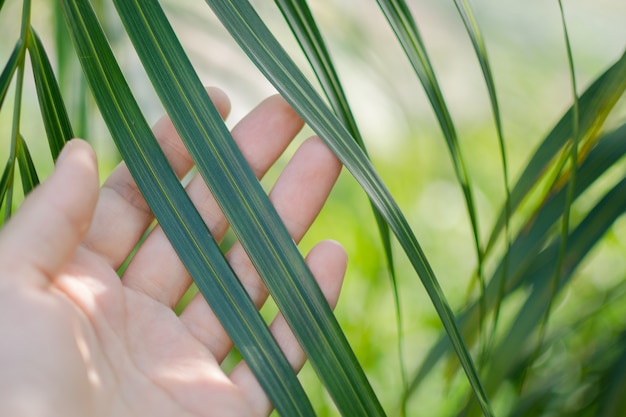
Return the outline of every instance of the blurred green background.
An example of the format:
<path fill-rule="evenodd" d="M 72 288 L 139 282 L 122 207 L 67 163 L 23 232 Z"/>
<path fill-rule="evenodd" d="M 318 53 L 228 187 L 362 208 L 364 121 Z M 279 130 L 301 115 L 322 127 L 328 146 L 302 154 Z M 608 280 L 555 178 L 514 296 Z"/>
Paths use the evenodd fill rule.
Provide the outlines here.
<path fill-rule="evenodd" d="M 330 49 L 375 165 L 413 227 L 454 310 L 466 302 L 476 263 L 471 231 L 460 189 L 456 182 L 447 149 L 425 95 L 394 36 L 375 3 L 358 0 L 318 0 L 310 3 Z M 400 367 L 404 366 L 409 380 L 442 331 L 438 318 L 422 286 L 399 250 L 396 256 L 403 322 L 402 335 L 398 335 L 393 295 L 375 223 L 365 195 L 347 173 L 343 174 L 322 214 L 300 246 L 304 254 L 319 239 L 335 239 L 346 247 L 350 260 L 345 285 L 336 314 L 385 409 L 392 415 L 397 411 L 402 390 Z M 557 1 L 475 0 L 472 4 L 487 44 L 501 103 L 511 180 L 515 179 L 539 142 L 572 103 L 566 52 Z M 503 204 L 502 170 L 495 130 L 479 65 L 453 3 L 436 0 L 409 0 L 425 41 L 457 127 L 473 184 L 484 240 Z M 233 110 L 227 122 L 232 125 L 273 90 L 229 37 L 203 1 L 164 1 L 181 39 L 206 85 L 220 86 L 231 97 Z M 569 1 L 565 5 L 579 85 L 582 90 L 620 56 L 626 43 L 626 4 L 623 0 Z M 570 323 L 583 307 L 593 310 L 602 299 L 598 294 L 617 288 L 626 276 L 626 221 L 621 218 L 583 264 L 573 284 L 559 298 L 553 309 L 554 323 Z M 463 399 L 464 377 L 456 372 L 451 380 L 444 361 L 410 399 L 408 415 L 454 415 Z M 163 111 L 110 5 L 96 1 L 117 54 L 149 121 L 155 122 Z M 23 133 L 43 178 L 52 167 L 31 76 L 26 73 Z M 119 159 L 92 102 L 77 100 L 70 117 L 77 118 L 81 107 L 87 109 L 89 122 L 80 133 L 97 147 L 103 179 Z M 600 310 L 592 328 L 583 327 L 568 347 L 585 351 L 602 333 L 602 322 L 609 328 L 626 326 L 626 303 L 615 302 Z M 307 65 L 282 17 L 272 3 L 258 0 L 252 3 L 306 72 Z M 21 1 L 7 0 L 0 16 L 0 62 L 5 62 L 19 34 L 19 20 L 5 17 L 19 14 Z M 34 5 L 33 22 L 55 62 L 55 2 Z M 305 368 L 301 376 L 319 415 L 335 415 L 335 410 L 310 368 Z M 6 104 L 0 113 L 0 159 L 7 157 L 13 106 Z M 610 128 L 626 122 L 626 103 L 623 99 L 607 124 Z M 79 95 L 80 77 L 78 71 L 63 87 L 67 98 Z M 493 401 L 497 412 L 506 409 L 506 389 Z M 264 180 L 269 188 L 286 156 Z M 616 177 L 623 177 L 626 167 L 623 163 L 614 168 Z M 398 342 L 402 344 L 405 365 L 398 358 Z M 265 309 L 268 316 L 276 310 L 270 305 Z M 311 134 L 305 127 L 301 139 Z"/>

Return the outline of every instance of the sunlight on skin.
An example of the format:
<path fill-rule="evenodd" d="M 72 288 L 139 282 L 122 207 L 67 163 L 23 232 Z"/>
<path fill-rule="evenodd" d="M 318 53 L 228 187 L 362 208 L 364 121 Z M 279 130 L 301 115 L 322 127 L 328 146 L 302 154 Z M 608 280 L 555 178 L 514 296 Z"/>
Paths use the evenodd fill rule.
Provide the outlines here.
<path fill-rule="evenodd" d="M 197 296 L 179 318 L 172 309 L 192 282 L 159 226 L 151 232 L 120 280 L 116 271 L 154 220 L 123 163 L 115 170 L 99 192 L 95 154 L 87 143 L 76 139 L 67 145 L 52 176 L 33 192 L 0 234 L 0 327 L 0 415 L 127 416 L 262 416 L 270 414 L 272 406 L 248 367 L 242 363 L 227 376 L 219 365 L 233 345 L 203 298 Z M 300 239 L 315 219 L 340 172 L 341 165 L 317 137 L 304 142 L 277 181 L 269 196 L 296 242 Z M 299 131 L 303 123 L 281 98 L 274 96 L 263 102 L 234 128 L 233 135 L 258 176 L 262 176 Z M 306 260 L 332 307 L 336 303 L 346 266 L 346 253 L 336 242 L 323 241 L 312 249 Z M 228 226 L 202 181 L 193 177 L 186 190 L 217 239 L 221 239 Z M 165 119 L 158 123 L 155 132 L 173 166 L 182 178 L 192 164 L 170 122 Z M 239 245 L 235 245 L 227 257 L 254 301 L 260 307 L 268 295 Z M 269 327 L 294 369 L 300 370 L 306 358 L 280 314 Z M 224 116 L 230 107 L 225 95 L 217 90 L 208 90 Z"/>

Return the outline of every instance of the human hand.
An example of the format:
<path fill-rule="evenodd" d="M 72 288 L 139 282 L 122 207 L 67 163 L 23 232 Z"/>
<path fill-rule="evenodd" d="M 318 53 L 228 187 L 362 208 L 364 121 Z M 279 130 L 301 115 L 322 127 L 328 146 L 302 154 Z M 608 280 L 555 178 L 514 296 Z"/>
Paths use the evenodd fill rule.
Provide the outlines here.
<path fill-rule="evenodd" d="M 172 310 L 192 282 L 159 226 L 153 230 L 132 259 L 120 280 L 117 273 L 154 218 L 122 162 L 99 190 L 95 155 L 87 143 L 75 139 L 66 146 L 51 177 L 31 193 L 0 234 L 0 416 L 262 416 L 270 413 L 271 404 L 248 367 L 242 362 L 227 376 L 219 366 L 233 345 L 202 296 L 196 296 L 178 318 Z M 295 241 L 299 241 L 317 215 L 340 171 L 341 165 L 319 139 L 313 138 L 302 144 L 277 181 L 269 196 Z M 271 97 L 251 112 L 233 130 L 233 136 L 258 177 L 264 174 L 301 128 L 303 122 L 280 97 Z M 347 260 L 340 245 L 325 240 L 313 248 L 306 260 L 331 305 L 336 304 Z M 222 238 L 229 225 L 200 177 L 194 176 L 186 189 L 216 239 Z M 169 120 L 164 117 L 153 129 L 177 175 L 183 176 L 193 164 Z M 226 257 L 259 308 L 269 295 L 240 245 L 235 244 Z M 306 357 L 280 314 L 269 327 L 295 370 L 300 369 Z M 223 117 L 229 112 L 228 99 L 217 89 L 208 90 Z"/>

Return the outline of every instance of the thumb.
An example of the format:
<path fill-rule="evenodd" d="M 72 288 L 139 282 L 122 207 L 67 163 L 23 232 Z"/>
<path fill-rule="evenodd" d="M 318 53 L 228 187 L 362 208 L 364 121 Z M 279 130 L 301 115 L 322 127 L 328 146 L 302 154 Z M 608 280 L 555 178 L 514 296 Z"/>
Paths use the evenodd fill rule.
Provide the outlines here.
<path fill-rule="evenodd" d="M 43 285 L 57 274 L 69 262 L 88 229 L 94 212 L 99 192 L 99 184 L 96 158 L 93 150 L 84 140 L 72 140 L 66 144 L 58 160 L 54 171 L 47 180 L 31 192 L 17 212 L 0 233 L 0 272 L 0 286 L 10 280 L 36 280 L 28 284 Z M 40 277 L 34 278 L 39 274 L 23 274 L 34 269 L 40 271 Z"/>

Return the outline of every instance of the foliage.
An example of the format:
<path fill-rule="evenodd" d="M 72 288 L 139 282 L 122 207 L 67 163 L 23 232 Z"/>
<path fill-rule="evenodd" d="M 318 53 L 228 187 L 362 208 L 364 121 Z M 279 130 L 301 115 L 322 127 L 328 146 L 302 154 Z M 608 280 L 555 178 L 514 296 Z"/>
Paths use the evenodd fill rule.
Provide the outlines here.
<path fill-rule="evenodd" d="M 31 1 L 22 0 L 19 34 L 0 74 L 0 106 L 7 108 L 11 91 L 14 96 L 5 169 L 0 180 L 0 196 L 6 220 L 19 200 L 16 185 L 21 181 L 23 195 L 37 185 L 40 175 L 25 128 L 26 62 L 30 60 L 35 90 L 52 160 L 75 131 L 82 134 L 101 116 L 145 197 L 195 281 L 282 415 L 308 415 L 339 412 L 342 416 L 426 413 L 416 402 L 431 384 L 443 384 L 446 394 L 437 413 L 447 415 L 512 415 L 616 415 L 626 407 L 622 369 L 626 360 L 625 327 L 622 308 L 626 282 L 621 275 L 603 288 L 584 284 L 583 276 L 606 272 L 583 271 L 590 256 L 608 244 L 626 209 L 626 177 L 623 172 L 626 128 L 618 109 L 626 86 L 626 54 L 619 57 L 580 93 L 576 79 L 577 67 L 563 8 L 563 49 L 568 54 L 572 104 L 531 155 L 512 183 L 505 120 L 485 39 L 468 0 L 452 0 L 480 68 L 498 142 L 493 147 L 502 168 L 488 175 L 501 179 L 500 210 L 490 230 L 485 228 L 476 191 L 481 189 L 479 175 L 472 172 L 472 152 L 460 141 L 464 133 L 456 124 L 411 5 L 401 0 L 378 0 L 378 4 L 416 76 L 414 84 L 422 86 L 439 127 L 467 219 L 469 247 L 473 247 L 475 274 L 451 281 L 468 285 L 467 297 L 452 308 L 442 289 L 452 278 L 436 274 L 431 258 L 455 256 L 463 245 L 453 242 L 428 257 L 411 217 L 393 197 L 389 182 L 411 180 L 408 173 L 390 178 L 380 174 L 368 157 L 368 140 L 341 79 L 342 66 L 334 64 L 333 46 L 305 0 L 276 0 L 276 4 L 311 67 L 299 61 L 298 51 L 287 49 L 277 39 L 274 21 L 257 13 L 269 10 L 268 4 L 254 8 L 248 1 L 206 0 L 213 13 L 263 75 L 337 155 L 370 201 L 347 196 L 359 206 L 349 209 L 331 201 L 326 211 L 334 218 L 367 217 L 369 223 L 357 226 L 355 238 L 363 251 L 377 251 L 375 259 L 383 258 L 360 285 L 366 291 L 390 291 L 390 308 L 397 322 L 399 365 L 388 365 L 397 391 L 384 391 L 381 373 L 370 368 L 367 350 L 354 340 L 369 329 L 367 322 L 346 323 L 336 319 L 261 187 L 240 154 L 227 129 L 208 98 L 188 52 L 171 24 L 194 15 L 182 4 L 163 9 L 157 0 L 113 1 L 125 34 L 110 29 L 112 12 L 103 1 L 63 0 L 52 7 L 52 35 L 40 39 L 31 21 Z M 130 40 L 159 99 L 173 121 L 196 164 L 282 312 L 306 351 L 313 369 L 337 407 L 323 405 L 324 399 L 307 381 L 303 389 L 197 213 L 153 138 L 145 113 L 128 85 L 128 69 L 113 52 L 120 41 Z M 433 328 L 437 340 L 424 355 L 415 353 L 409 330 L 417 310 L 404 305 L 421 301 L 416 292 L 418 278 L 440 320 Z M 414 142 L 392 150 L 396 165 L 415 164 Z M 9 21 L 20 11 L 16 4 L 0 2 L 0 22 Z M 364 247 L 375 224 L 382 250 Z M 385 344 L 383 364 L 396 362 L 393 347 Z M 355 184 L 342 181 L 338 187 L 347 194 L 354 193 Z M 374 281 L 386 274 L 390 280 L 388 288 Z M 584 288 L 568 305 L 562 299 Z M 91 99 L 99 106 L 99 116 L 91 112 Z M 363 319 L 379 313 L 366 308 Z M 364 213 L 360 206 L 373 208 L 373 216 Z M 76 75 L 79 61 L 85 78 Z"/>

